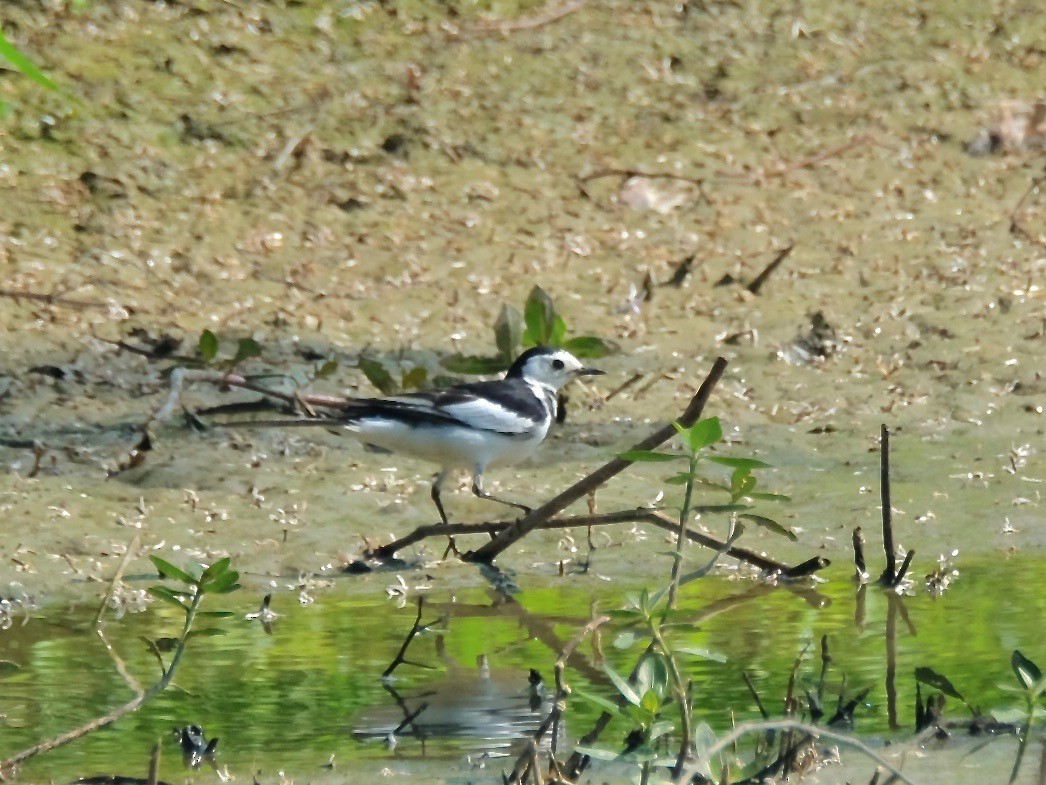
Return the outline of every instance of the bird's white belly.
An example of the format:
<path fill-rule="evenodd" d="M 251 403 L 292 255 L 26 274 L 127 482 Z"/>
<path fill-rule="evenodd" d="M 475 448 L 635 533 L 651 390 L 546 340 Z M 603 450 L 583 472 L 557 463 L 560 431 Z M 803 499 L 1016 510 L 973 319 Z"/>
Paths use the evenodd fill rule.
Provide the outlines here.
<path fill-rule="evenodd" d="M 545 436 L 547 429 L 537 429 L 531 434 L 512 437 L 489 431 L 479 431 L 457 426 L 417 427 L 383 418 L 362 419 L 347 428 L 362 442 L 396 453 L 430 461 L 447 468 L 472 468 L 511 463 L 524 459 L 534 452 Z"/>

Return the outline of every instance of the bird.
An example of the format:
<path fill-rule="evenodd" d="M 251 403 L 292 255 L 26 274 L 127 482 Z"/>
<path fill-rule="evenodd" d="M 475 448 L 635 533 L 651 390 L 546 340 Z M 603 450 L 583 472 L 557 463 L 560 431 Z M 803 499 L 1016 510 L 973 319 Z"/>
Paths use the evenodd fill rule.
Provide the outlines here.
<path fill-rule="evenodd" d="M 440 466 L 431 485 L 431 498 L 444 525 L 449 523 L 441 497 L 442 485 L 455 470 L 472 471 L 472 492 L 476 497 L 497 502 L 529 514 L 528 506 L 493 496 L 482 485 L 488 467 L 515 463 L 531 455 L 545 438 L 557 416 L 559 391 L 570 382 L 581 377 L 603 375 L 605 371 L 585 366 L 567 350 L 538 345 L 519 354 L 502 379 L 460 384 L 444 388 L 383 397 L 348 399 L 335 416 L 320 419 L 235 423 L 228 425 L 299 425 L 314 424 L 345 429 L 371 451 L 399 454 L 426 460 Z"/>

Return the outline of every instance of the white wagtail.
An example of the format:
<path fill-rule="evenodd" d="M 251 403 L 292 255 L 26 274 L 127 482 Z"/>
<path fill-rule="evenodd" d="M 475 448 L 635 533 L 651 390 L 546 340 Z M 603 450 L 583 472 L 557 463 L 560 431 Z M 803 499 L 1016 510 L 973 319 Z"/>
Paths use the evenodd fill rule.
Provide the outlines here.
<path fill-rule="evenodd" d="M 305 425 L 343 426 L 367 447 L 377 451 L 402 454 L 434 462 L 441 467 L 432 484 L 431 495 L 443 523 L 448 522 L 441 500 L 441 486 L 454 469 L 472 470 L 472 491 L 476 496 L 530 512 L 524 505 L 497 498 L 483 490 L 483 475 L 489 466 L 515 463 L 532 454 L 546 436 L 557 414 L 559 389 L 578 377 L 604 374 L 601 370 L 588 368 L 567 351 L 540 346 L 522 352 L 501 380 L 462 384 L 442 389 L 377 398 L 352 399 L 332 418 L 319 420 L 275 421 L 270 425 Z"/>

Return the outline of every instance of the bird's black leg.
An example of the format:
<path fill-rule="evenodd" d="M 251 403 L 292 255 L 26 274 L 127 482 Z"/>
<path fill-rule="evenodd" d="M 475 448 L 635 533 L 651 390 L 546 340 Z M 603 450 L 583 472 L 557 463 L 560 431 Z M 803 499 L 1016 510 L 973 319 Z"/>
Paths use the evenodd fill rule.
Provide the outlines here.
<path fill-rule="evenodd" d="M 449 473 L 449 470 L 443 470 L 434 476 L 431 491 L 431 497 L 436 507 L 442 522 L 446 526 L 449 522 L 441 501 L 441 487 Z M 442 557 L 444 560 L 451 552 L 456 555 L 460 555 L 453 536 L 448 535 L 448 545 Z"/>
<path fill-rule="evenodd" d="M 520 510 L 525 514 L 532 512 L 532 509 L 524 505 L 499 498 L 492 495 L 486 492 L 482 489 L 482 473 L 478 468 L 474 475 L 472 487 L 473 494 L 479 498 L 494 501 Z"/>

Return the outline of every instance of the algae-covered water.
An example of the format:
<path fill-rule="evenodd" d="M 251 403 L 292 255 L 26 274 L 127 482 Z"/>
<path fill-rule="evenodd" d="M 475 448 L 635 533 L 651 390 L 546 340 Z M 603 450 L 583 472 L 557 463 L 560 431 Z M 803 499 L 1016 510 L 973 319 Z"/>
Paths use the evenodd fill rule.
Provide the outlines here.
<path fill-rule="evenodd" d="M 236 777 L 273 781 L 278 770 L 293 779 L 326 779 L 323 767 L 333 754 L 335 778 L 373 777 L 386 767 L 399 774 L 465 780 L 511 768 L 525 733 L 534 731 L 549 709 L 540 694 L 532 704 L 527 672 L 533 667 L 550 680 L 557 653 L 588 619 L 588 611 L 615 609 L 626 601 L 621 586 L 592 575 L 525 581 L 514 601 L 482 589 L 425 589 L 422 621 L 436 624 L 413 642 L 406 656 L 422 667 L 400 666 L 389 681 L 380 679 L 415 620 L 414 591 L 404 605 L 380 592 L 383 584 L 400 585 L 393 574 L 361 582 L 346 577 L 316 592 L 315 601 L 302 607 L 291 594 L 282 594 L 269 630 L 242 615 L 255 610 L 244 597 L 213 605 L 238 610 L 238 619 L 221 624 L 224 636 L 197 639 L 176 688 L 112 728 L 32 762 L 23 772 L 28 781 L 61 781 L 84 775 L 144 776 L 153 743 L 164 740 L 163 776 L 169 781 L 214 779 L 208 764 L 196 776 L 184 765 L 171 729 L 195 723 L 220 739 L 216 764 Z M 996 565 L 970 565 L 946 595 L 903 598 L 855 588 L 837 570 L 818 588 L 779 589 L 746 581 L 710 580 L 690 585 L 681 598 L 679 620 L 692 623 L 675 634 L 676 645 L 706 649 L 715 659 L 687 658 L 694 685 L 697 718 L 723 733 L 733 722 L 759 718 L 757 707 L 742 679 L 747 670 L 765 705 L 774 712 L 782 703 L 794 660 L 805 650 L 798 690 L 816 690 L 821 666 L 821 638 L 827 636 L 831 660 L 826 691 L 828 712 L 867 689 L 855 713 L 857 729 L 874 743 L 910 736 L 914 714 L 916 667 L 928 666 L 949 678 L 972 705 L 998 713 L 1014 701 L 1002 686 L 1013 680 L 1006 651 L 1039 646 L 1041 632 L 1028 620 L 1041 617 L 1046 600 L 1035 560 L 1016 557 L 1005 561 L 1005 580 Z M 5 655 L 22 666 L 4 680 L 4 740 L 12 748 L 58 733 L 133 694 L 104 644 L 108 643 L 126 671 L 145 681 L 157 668 L 145 641 L 172 634 L 181 620 L 157 608 L 105 623 L 103 640 L 84 619 L 88 609 L 72 607 L 31 614 L 4 632 Z M 574 690 L 612 696 L 614 689 L 602 670 L 604 660 L 620 671 L 629 669 L 635 652 L 618 649 L 613 632 L 580 649 L 566 675 Z M 992 743 L 966 781 L 984 781 L 1015 752 L 1016 740 L 1003 735 Z M 576 739 L 599 712 L 580 698 L 570 700 L 563 739 Z M 614 746 L 628 729 L 621 721 L 607 732 L 607 746 Z M 887 649 L 895 675 L 888 677 Z"/>
<path fill-rule="evenodd" d="M 175 618 L 144 596 L 154 554 L 179 564 L 231 556 L 245 586 L 227 602 L 242 617 L 271 591 L 280 617 L 268 637 L 256 621 L 225 622 L 226 636 L 193 640 L 175 688 L 112 727 L 34 761 L 19 776 L 29 782 L 108 773 L 144 777 L 154 740 L 164 736 L 163 779 L 215 778 L 182 770 L 169 728 L 195 722 L 220 739 L 220 763 L 241 779 L 317 781 L 414 774 L 441 781 L 497 781 L 491 750 L 504 753 L 533 719 L 526 696 L 528 668 L 549 674 L 555 647 L 629 591 L 667 581 L 669 537 L 639 523 L 598 530 L 588 573 L 586 532 L 536 532 L 499 559 L 523 589 L 514 603 L 491 605 L 484 577 L 430 544 L 405 554 L 424 565 L 402 573 L 406 586 L 430 585 L 430 612 L 457 605 L 444 632 L 418 641 L 431 670 L 404 669 L 393 688 L 407 702 L 434 690 L 432 735 L 387 746 L 382 737 L 400 708 L 378 679 L 414 617 L 384 596 L 395 575 L 341 576 L 360 549 L 433 521 L 426 465 L 374 455 L 323 431 L 194 430 L 177 417 L 152 429 L 152 450 L 130 460 L 141 427 L 168 397 L 170 370 L 194 356 L 201 331 L 212 330 L 226 359 L 249 336 L 262 351 L 237 367 L 320 393 L 375 394 L 357 366 L 361 356 L 438 375 L 448 354 L 494 354 L 492 326 L 504 302 L 520 308 L 534 284 L 547 290 L 572 331 L 615 341 L 622 351 L 596 362 L 608 375 L 571 393 L 570 415 L 534 461 L 488 474 L 488 490 L 535 504 L 678 415 L 717 355 L 730 363 L 707 408 L 723 422 L 727 455 L 753 455 L 775 466 L 759 482 L 792 500 L 763 510 L 797 532 L 795 543 L 754 526 L 739 543 L 791 564 L 819 555 L 834 561 L 822 586 L 776 590 L 733 570 L 690 586 L 682 602 L 695 612 L 724 603 L 693 635 L 728 661 L 693 665 L 707 721 L 720 732 L 755 708 L 739 675 L 746 666 L 776 713 L 791 664 L 804 644 L 829 634 L 838 672 L 854 690 L 871 687 L 855 731 L 876 743 L 888 730 L 883 633 L 890 613 L 897 636 L 898 725 L 911 729 L 914 667 L 934 667 L 982 710 L 1017 705 L 1000 690 L 1014 648 L 1042 665 L 1044 420 L 1046 233 L 1040 146 L 1013 144 L 989 156 L 970 156 L 965 143 L 1009 118 L 1006 102 L 1040 101 L 1046 17 L 1037 3 L 515 3 L 191 2 L 3 3 L 2 31 L 69 93 L 51 94 L 9 68 L 0 76 L 0 466 L 0 597 L 9 600 L 1 642 L 0 758 L 103 712 L 133 694 L 89 623 L 128 547 L 134 547 L 118 602 L 140 613 L 105 612 L 104 632 L 133 678 L 148 686 L 158 669 L 141 639 L 177 633 Z M 853 527 L 866 531 L 871 567 L 880 569 L 877 434 L 882 423 L 893 431 L 893 501 L 897 545 L 915 550 L 915 585 L 902 610 L 869 587 L 862 626 L 848 566 Z M 1003 781 L 1013 757 L 1012 738 L 970 755 L 958 740 L 908 762 L 954 781 Z M 599 512 L 678 499 L 658 466 L 635 466 L 597 494 Z M 453 519 L 486 520 L 502 511 L 469 495 L 465 477 L 443 499 Z M 179 401 L 190 411 L 253 397 L 196 384 Z M 922 586 L 943 555 L 961 577 L 936 601 Z M 754 295 L 744 287 L 786 246 L 793 250 Z M 597 691 L 595 655 L 584 649 L 576 682 Z M 593 716 L 581 702 L 568 713 L 567 735 Z M 727 521 L 705 515 L 698 524 L 722 537 Z M 488 655 L 490 679 L 477 678 L 477 655 Z M 605 654 L 626 669 L 626 656 L 607 644 Z M 669 283 L 690 256 L 689 275 Z"/>

